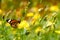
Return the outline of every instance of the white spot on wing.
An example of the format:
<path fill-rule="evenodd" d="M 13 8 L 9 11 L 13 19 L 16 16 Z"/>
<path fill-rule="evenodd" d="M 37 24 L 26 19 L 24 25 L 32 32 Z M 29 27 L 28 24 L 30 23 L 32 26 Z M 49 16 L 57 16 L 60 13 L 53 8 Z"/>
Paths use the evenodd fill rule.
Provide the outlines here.
<path fill-rule="evenodd" d="M 12 20 L 7 21 L 10 22 Z"/>

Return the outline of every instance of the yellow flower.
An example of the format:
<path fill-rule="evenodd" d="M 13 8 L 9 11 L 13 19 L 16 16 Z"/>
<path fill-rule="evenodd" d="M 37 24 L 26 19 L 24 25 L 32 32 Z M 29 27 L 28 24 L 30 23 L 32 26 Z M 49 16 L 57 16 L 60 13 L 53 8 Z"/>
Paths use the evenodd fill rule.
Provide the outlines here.
<path fill-rule="evenodd" d="M 2 25 L 2 21 L 0 21 L 0 25 Z"/>
<path fill-rule="evenodd" d="M 19 25 L 18 23 L 18 28 L 21 29 L 22 28 L 26 28 L 26 30 L 29 26 L 29 23 L 27 21 L 23 20 Z"/>
<path fill-rule="evenodd" d="M 56 29 L 55 33 L 60 34 L 60 29 L 58 32 Z"/>
<path fill-rule="evenodd" d="M 34 24 L 36 20 L 40 18 L 40 15 L 39 14 L 35 14 L 31 22 L 31 24 Z"/>
<path fill-rule="evenodd" d="M 18 24 L 17 23 L 18 29 L 20 29 L 25 28 L 20 24 L 22 23 Z"/>
<path fill-rule="evenodd" d="M 0 8 L 0 14 L 2 14 L 2 10 Z"/>
<path fill-rule="evenodd" d="M 41 17 L 40 16 L 39 14 L 35 14 L 33 18 L 33 19 L 37 19 Z"/>
<path fill-rule="evenodd" d="M 32 17 L 34 14 L 32 12 L 28 12 L 30 13 L 27 13 L 27 17 Z"/>
<path fill-rule="evenodd" d="M 40 27 L 38 27 L 37 29 L 36 27 L 35 33 L 42 32 L 40 33 L 45 33 L 46 31 Z"/>
<path fill-rule="evenodd" d="M 59 9 L 57 5 L 53 6 L 51 6 L 50 9 L 50 11 L 59 11 Z"/>
<path fill-rule="evenodd" d="M 10 24 L 8 23 L 6 23 L 5 26 L 10 26 Z"/>
<path fill-rule="evenodd" d="M 38 27 L 35 31 L 35 33 L 39 33 L 37 32 L 41 31 L 41 27 Z"/>

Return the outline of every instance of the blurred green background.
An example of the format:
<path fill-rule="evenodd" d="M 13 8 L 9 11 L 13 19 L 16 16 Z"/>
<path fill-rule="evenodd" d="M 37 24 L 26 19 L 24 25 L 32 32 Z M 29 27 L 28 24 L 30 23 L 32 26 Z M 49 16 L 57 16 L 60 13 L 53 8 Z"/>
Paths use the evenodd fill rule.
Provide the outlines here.
<path fill-rule="evenodd" d="M 60 0 L 0 0 L 0 40 L 60 40 Z M 8 22 L 5 21 L 8 19 L 17 20 L 18 22 L 18 19 L 22 21 L 18 24 L 16 24 L 17 26 L 17 28 L 13 28 Z"/>

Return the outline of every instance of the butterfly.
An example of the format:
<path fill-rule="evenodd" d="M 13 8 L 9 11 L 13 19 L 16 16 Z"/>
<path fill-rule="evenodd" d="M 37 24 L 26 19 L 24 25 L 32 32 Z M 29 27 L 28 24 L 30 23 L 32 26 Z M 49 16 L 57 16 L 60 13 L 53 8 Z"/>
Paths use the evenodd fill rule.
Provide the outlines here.
<path fill-rule="evenodd" d="M 12 19 L 14 20 L 10 19 L 5 20 L 14 28 L 17 28 L 17 24 L 21 22 L 20 20 L 16 20 Z"/>

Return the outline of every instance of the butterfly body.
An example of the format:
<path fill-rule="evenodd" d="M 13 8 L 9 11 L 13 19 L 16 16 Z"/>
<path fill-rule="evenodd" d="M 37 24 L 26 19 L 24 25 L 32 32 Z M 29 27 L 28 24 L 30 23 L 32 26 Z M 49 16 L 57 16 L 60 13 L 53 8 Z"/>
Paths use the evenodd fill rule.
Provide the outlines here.
<path fill-rule="evenodd" d="M 6 20 L 13 28 L 17 28 L 17 24 L 21 22 L 17 20 L 14 20 L 8 19 Z"/>

